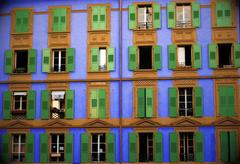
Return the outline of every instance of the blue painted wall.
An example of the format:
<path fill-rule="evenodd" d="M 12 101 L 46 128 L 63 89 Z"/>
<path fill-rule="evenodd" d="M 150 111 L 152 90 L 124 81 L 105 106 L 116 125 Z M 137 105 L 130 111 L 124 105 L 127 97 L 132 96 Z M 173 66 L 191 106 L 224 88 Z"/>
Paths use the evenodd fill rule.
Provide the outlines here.
<path fill-rule="evenodd" d="M 133 83 L 131 82 L 123 82 L 122 87 L 123 91 L 122 96 L 122 117 L 125 118 L 130 118 L 134 116 L 132 116 L 133 112 Z"/>

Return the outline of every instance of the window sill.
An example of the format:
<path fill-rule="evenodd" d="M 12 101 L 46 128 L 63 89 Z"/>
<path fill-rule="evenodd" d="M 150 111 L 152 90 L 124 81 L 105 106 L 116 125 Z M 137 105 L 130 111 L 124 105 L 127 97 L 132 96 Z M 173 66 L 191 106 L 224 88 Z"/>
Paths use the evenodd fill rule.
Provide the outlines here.
<path fill-rule="evenodd" d="M 31 73 L 11 73 L 11 75 L 31 75 Z"/>
<path fill-rule="evenodd" d="M 98 33 L 99 32 L 110 32 L 112 30 L 107 29 L 105 30 L 88 30 L 88 32 Z"/>
<path fill-rule="evenodd" d="M 235 68 L 233 65 L 233 67 L 229 67 L 221 68 L 214 68 L 214 70 L 221 70 L 219 71 L 224 70 L 237 70 L 239 68 Z"/>
<path fill-rule="evenodd" d="M 216 29 L 233 29 L 238 27 L 235 26 L 224 26 L 222 27 L 214 26 L 211 28 Z"/>
<path fill-rule="evenodd" d="M 112 71 L 88 71 L 88 73 L 100 73 L 98 74 L 103 73 L 110 73 Z"/>
<path fill-rule="evenodd" d="M 24 32 L 20 33 L 12 32 L 11 35 L 32 35 L 34 33 L 30 32 Z"/>
<path fill-rule="evenodd" d="M 48 74 L 66 74 L 70 73 L 65 71 L 63 72 L 48 72 Z"/>
<path fill-rule="evenodd" d="M 59 31 L 57 32 L 49 31 L 48 34 L 57 34 L 60 33 L 58 34 L 70 33 L 70 31 Z"/>
<path fill-rule="evenodd" d="M 26 110 L 18 111 L 19 110 L 14 110 L 13 109 L 12 114 L 26 114 Z"/>
<path fill-rule="evenodd" d="M 190 26 L 192 27 L 175 27 L 171 29 L 176 30 L 180 30 L 178 29 L 183 30 L 192 29 L 196 29 L 198 27 L 194 27 Z"/>
<path fill-rule="evenodd" d="M 150 29 L 135 29 L 132 31 L 139 31 L 137 32 L 144 31 L 142 32 L 149 31 L 156 31 L 158 29 L 156 28 L 152 28 Z"/>
<path fill-rule="evenodd" d="M 176 67 L 178 68 L 174 69 L 174 71 L 197 71 L 198 69 L 197 68 L 187 67 Z"/>
<path fill-rule="evenodd" d="M 142 70 L 139 69 L 134 71 L 135 72 L 157 72 L 159 70 L 151 69 L 140 69 Z"/>

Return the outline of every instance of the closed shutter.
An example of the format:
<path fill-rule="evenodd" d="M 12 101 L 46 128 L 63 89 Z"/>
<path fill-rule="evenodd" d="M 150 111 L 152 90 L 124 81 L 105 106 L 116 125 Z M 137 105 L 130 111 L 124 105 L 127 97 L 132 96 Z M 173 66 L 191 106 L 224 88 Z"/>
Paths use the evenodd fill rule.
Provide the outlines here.
<path fill-rule="evenodd" d="M 162 65 L 162 57 L 161 50 L 161 46 L 158 45 L 153 47 L 154 55 L 154 69 L 156 70 L 161 69 Z"/>
<path fill-rule="evenodd" d="M 99 104 L 98 107 L 99 107 L 98 111 L 98 115 L 99 117 L 97 118 L 106 118 L 106 90 L 104 89 L 98 89 L 98 94 L 99 102 L 98 100 Z"/>
<path fill-rule="evenodd" d="M 42 105 L 41 118 L 44 119 L 48 119 L 49 117 L 49 111 L 50 107 L 49 98 L 49 91 L 47 90 L 42 90 L 41 95 L 42 101 Z"/>
<path fill-rule="evenodd" d="M 201 68 L 202 67 L 201 60 L 201 45 L 199 44 L 194 44 L 193 46 L 194 60 L 194 68 Z"/>
<path fill-rule="evenodd" d="M 129 15 L 129 23 L 128 21 L 129 25 L 129 29 L 133 30 L 136 29 L 136 4 L 131 4 L 133 5 L 129 5 L 128 11 Z"/>
<path fill-rule="evenodd" d="M 156 30 L 156 28 L 161 28 L 161 5 L 159 4 L 153 4 L 153 26 Z"/>
<path fill-rule="evenodd" d="M 161 132 L 158 132 L 154 133 L 154 151 L 155 149 L 154 153 L 155 151 L 154 156 L 154 162 L 162 162 L 163 160 L 163 153 L 162 138 L 162 134 Z"/>
<path fill-rule="evenodd" d="M 201 132 L 196 132 L 195 134 L 195 138 L 196 146 L 195 144 L 196 148 L 196 161 L 199 162 L 203 162 L 204 158 L 204 142 L 203 133 Z"/>
<path fill-rule="evenodd" d="M 66 119 L 73 119 L 74 113 L 74 90 L 67 90 L 66 93 Z"/>
<path fill-rule="evenodd" d="M 146 101 L 145 99 L 146 105 L 146 117 L 149 118 L 153 117 L 153 109 L 154 111 L 153 106 L 153 89 L 151 88 L 146 88 Z"/>
<path fill-rule="evenodd" d="M 67 9 L 65 8 L 54 8 L 53 11 L 52 31 L 55 32 L 65 32 L 67 29 Z"/>
<path fill-rule="evenodd" d="M 238 159 L 238 155 L 237 148 L 238 150 L 237 145 L 238 145 L 237 138 L 237 131 L 231 131 L 229 132 L 229 136 L 230 144 L 229 142 L 230 146 L 229 144 L 230 148 L 230 161 L 232 162 L 236 162 Z"/>
<path fill-rule="evenodd" d="M 34 162 L 34 134 L 31 133 L 27 133 L 26 136 L 26 162 L 29 163 Z"/>
<path fill-rule="evenodd" d="M 231 5 L 232 7 L 232 2 L 228 0 L 224 0 L 226 1 L 223 1 L 223 7 L 222 5 L 223 9 L 223 14 L 224 20 L 223 24 L 224 22 L 223 26 L 226 27 L 232 26 L 232 15 L 231 13 L 232 9 Z"/>
<path fill-rule="evenodd" d="M 172 87 L 168 89 L 169 98 L 168 102 L 169 100 L 169 116 L 172 117 L 176 117 L 177 115 L 177 89 Z"/>
<path fill-rule="evenodd" d="M 172 44 L 173 45 L 168 45 L 168 65 L 169 69 L 176 69 L 176 47 L 177 49 L 176 45 Z"/>
<path fill-rule="evenodd" d="M 43 52 L 42 67 L 42 72 L 49 72 L 50 70 L 50 49 L 49 48 L 45 48 L 44 50 L 43 48 Z"/>
<path fill-rule="evenodd" d="M 8 120 L 12 118 L 11 111 L 11 106 L 12 92 L 8 91 L 6 91 L 5 93 L 4 91 L 3 104 L 3 118 L 4 120 Z"/>
<path fill-rule="evenodd" d="M 89 140 L 90 136 L 86 133 L 82 133 L 84 134 L 81 134 L 81 162 L 85 163 L 89 161 L 89 148 L 88 143 L 89 145 Z"/>
<path fill-rule="evenodd" d="M 52 25 L 52 31 L 55 32 L 59 31 L 59 27 L 60 29 L 59 24 L 60 24 L 59 21 L 60 23 L 59 16 L 59 11 L 56 7 L 54 10 L 53 8 L 53 12 Z"/>
<path fill-rule="evenodd" d="M 220 134 L 220 160 L 223 162 L 228 162 L 229 156 L 229 150 L 228 139 L 228 135 L 226 131 L 221 131 Z"/>
<path fill-rule="evenodd" d="M 92 6 L 92 30 L 98 30 L 99 28 L 99 23 L 98 22 L 100 21 L 99 14 L 99 6 Z"/>
<path fill-rule="evenodd" d="M 176 23 L 175 18 L 176 20 L 175 13 L 175 2 L 169 2 L 167 6 L 168 18 L 168 28 L 175 28 L 175 21 Z"/>
<path fill-rule="evenodd" d="M 73 48 L 68 48 L 66 49 L 67 57 L 67 71 L 69 72 L 73 72 L 75 67 L 74 61 L 75 57 L 75 49 Z"/>
<path fill-rule="evenodd" d="M 12 73 L 13 67 L 13 50 L 9 50 L 5 51 L 5 65 L 4 69 L 5 73 L 9 73 L 8 74 Z"/>
<path fill-rule="evenodd" d="M 137 99 L 138 105 L 138 110 L 137 115 L 140 119 L 141 118 L 145 117 L 145 95 L 144 97 L 145 93 L 145 88 L 139 88 L 137 89 L 137 93 L 138 101 Z"/>
<path fill-rule="evenodd" d="M 209 67 L 212 68 L 217 68 L 217 59 L 216 61 L 217 57 L 217 44 L 213 43 L 211 45 L 210 43 L 208 47 L 209 59 Z"/>
<path fill-rule="evenodd" d="M 240 68 L 240 44 L 236 43 L 234 45 L 234 64 L 236 68 Z"/>
<path fill-rule="evenodd" d="M 40 162 L 43 163 L 47 163 L 49 161 L 48 157 L 49 159 L 48 146 L 48 134 L 44 133 L 45 134 L 41 134 L 40 137 Z"/>
<path fill-rule="evenodd" d="M 73 134 L 69 133 L 65 135 L 66 137 L 66 149 L 65 158 L 65 162 L 70 163 L 72 163 L 73 159 Z"/>
<path fill-rule="evenodd" d="M 90 98 L 91 96 L 90 100 L 91 98 L 90 103 L 91 103 L 90 106 L 91 106 L 90 111 L 90 118 L 97 118 L 98 116 L 98 90 L 96 89 L 91 89 L 90 92 Z"/>
<path fill-rule="evenodd" d="M 106 6 L 99 6 L 99 13 L 100 11 L 99 16 L 100 20 L 99 18 L 100 22 L 99 20 L 99 30 L 106 30 L 107 25 L 106 21 L 107 22 L 106 18 L 107 16 L 106 12 L 107 8 Z"/>
<path fill-rule="evenodd" d="M 227 101 L 226 106 L 227 116 L 235 116 L 235 91 L 234 86 L 227 86 L 226 89 L 227 89 L 226 94 L 227 94 L 226 97 L 226 103 Z"/>
<path fill-rule="evenodd" d="M 170 161 L 173 162 L 177 162 L 178 160 L 178 133 L 176 132 L 171 132 L 170 135 Z"/>
<path fill-rule="evenodd" d="M 228 114 L 227 109 L 227 88 L 224 86 L 219 86 L 218 88 L 219 100 L 218 98 L 219 102 L 220 116 L 226 116 L 228 115 L 227 112 Z"/>
<path fill-rule="evenodd" d="M 192 2 L 192 23 L 193 27 L 200 27 L 200 3 L 198 2 Z"/>
<path fill-rule="evenodd" d="M 128 48 L 128 54 L 129 52 L 128 57 L 128 66 L 129 70 L 133 70 L 132 71 L 136 70 L 137 66 L 136 60 L 137 56 L 137 47 L 135 46 L 131 46 L 129 47 Z"/>
<path fill-rule="evenodd" d="M 203 102 L 202 97 L 202 87 L 197 87 L 195 88 L 194 89 L 194 94 L 195 108 L 195 116 L 198 117 L 202 116 L 203 114 L 203 107 L 202 103 L 203 105 L 202 100 Z"/>
<path fill-rule="evenodd" d="M 115 162 L 115 135 L 112 133 L 107 133 L 106 137 L 107 139 L 107 162 Z"/>
<path fill-rule="evenodd" d="M 225 25 L 224 20 L 224 7 L 221 1 L 217 0 L 216 3 L 216 15 L 215 13 L 216 17 L 216 23 L 217 27 L 224 27 L 224 23 Z"/>
<path fill-rule="evenodd" d="M 29 92 L 28 90 L 27 99 L 27 119 L 34 119 L 35 117 L 35 112 L 36 106 L 35 107 L 36 102 L 35 104 L 36 98 L 36 91 L 32 90 L 30 90 Z"/>
<path fill-rule="evenodd" d="M 98 71 L 99 67 L 99 62 L 97 61 L 99 61 L 98 57 L 99 59 L 99 49 L 97 48 L 92 48 L 91 51 L 91 71 Z"/>
<path fill-rule="evenodd" d="M 137 146 L 136 148 L 137 144 L 137 134 L 135 133 L 129 133 L 129 162 L 137 162 Z"/>
<path fill-rule="evenodd" d="M 115 49 L 111 47 L 110 46 L 107 50 L 108 57 L 107 58 L 108 62 L 107 65 L 108 63 L 107 67 L 108 71 L 114 71 L 115 69 Z"/>
<path fill-rule="evenodd" d="M 15 31 L 16 33 L 20 33 L 29 32 L 29 23 L 30 11 L 28 10 L 17 10 L 15 16 Z"/>
<path fill-rule="evenodd" d="M 3 134 L 2 137 L 2 147 L 1 151 L 2 149 L 1 156 L 1 161 L 4 163 L 8 163 L 10 160 L 10 148 L 9 150 L 10 146 L 10 142 L 11 136 L 10 134 Z"/>
<path fill-rule="evenodd" d="M 36 49 L 29 49 L 28 52 L 28 72 L 32 73 L 35 72 L 36 72 Z"/>

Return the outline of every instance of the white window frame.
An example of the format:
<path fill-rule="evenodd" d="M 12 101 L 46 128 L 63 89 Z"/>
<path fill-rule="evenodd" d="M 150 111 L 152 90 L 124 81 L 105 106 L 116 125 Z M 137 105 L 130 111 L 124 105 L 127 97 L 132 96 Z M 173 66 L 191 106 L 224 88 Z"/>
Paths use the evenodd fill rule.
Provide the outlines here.
<path fill-rule="evenodd" d="M 106 162 L 106 134 L 104 133 L 92 133 L 91 144 L 91 157 L 93 153 L 97 153 L 98 154 L 98 158 L 97 161 L 92 161 L 95 162 L 105 162 L 103 161 L 101 161 L 100 158 L 100 153 L 105 153 L 105 160 Z M 103 143 L 100 142 L 100 137 L 103 135 L 105 135 L 105 142 Z M 105 152 L 104 151 L 100 151 L 100 146 L 101 144 L 105 144 Z M 93 135 L 97 135 L 98 139 L 97 143 L 93 142 Z M 93 152 L 93 144 L 97 144 L 97 152 Z"/>
<path fill-rule="evenodd" d="M 65 72 L 66 70 L 66 57 L 67 59 L 66 49 L 53 49 L 52 54 L 53 54 L 52 63 L 52 68 L 53 72 Z M 65 66 L 65 71 L 61 71 L 62 63 L 61 62 L 62 56 L 62 52 L 65 51 L 65 63 L 63 63 Z M 55 53 L 58 52 L 57 56 L 58 54 L 58 63 L 55 63 Z M 54 70 L 54 66 L 57 65 L 58 65 L 58 70 L 56 71 Z"/>
<path fill-rule="evenodd" d="M 13 92 L 14 98 L 14 109 L 13 110 L 15 111 L 23 111 L 22 107 L 23 105 L 23 96 L 26 96 L 26 108 L 27 108 L 27 92 Z M 20 108 L 17 110 L 16 109 L 15 105 L 16 101 L 16 97 L 14 96 L 20 96 L 20 103 L 19 101 L 20 105 Z M 24 110 L 28 110 L 26 109 L 24 109 Z"/>
<path fill-rule="evenodd" d="M 21 155 L 24 154 L 25 156 L 26 150 L 26 135 L 24 134 L 13 134 L 12 137 L 12 156 L 13 158 L 13 154 L 18 154 L 18 161 L 20 161 Z M 25 143 L 21 143 L 21 140 L 24 135 L 25 135 Z M 14 137 L 17 136 L 18 136 L 18 141 L 16 144 L 14 141 Z M 14 152 L 14 145 L 17 145 L 18 149 L 17 152 Z M 23 146 L 25 146 L 25 152 L 21 152 L 22 145 Z"/>

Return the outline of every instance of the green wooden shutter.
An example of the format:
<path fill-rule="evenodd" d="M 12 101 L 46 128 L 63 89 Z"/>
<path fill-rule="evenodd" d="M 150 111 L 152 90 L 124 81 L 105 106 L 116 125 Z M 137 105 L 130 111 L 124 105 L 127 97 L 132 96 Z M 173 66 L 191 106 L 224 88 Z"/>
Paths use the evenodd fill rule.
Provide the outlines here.
<path fill-rule="evenodd" d="M 1 159 L 2 157 L 1 161 L 4 163 L 8 163 L 10 160 L 10 151 L 9 147 L 10 149 L 10 145 L 11 135 L 9 134 L 3 134 L 2 137 L 2 148 Z"/>
<path fill-rule="evenodd" d="M 224 3 L 224 26 L 229 26 L 227 27 L 232 26 L 232 13 L 231 15 L 232 7 L 232 2 L 228 0 L 225 0 Z"/>
<path fill-rule="evenodd" d="M 90 106 L 91 106 L 90 111 L 90 118 L 97 118 L 98 116 L 98 100 L 99 102 L 98 97 L 98 90 L 96 89 L 91 89 L 90 92 L 90 98 L 91 96 L 90 100 L 91 98 L 90 103 L 91 103 Z"/>
<path fill-rule="evenodd" d="M 194 60 L 194 68 L 201 68 L 202 67 L 201 60 L 201 45 L 199 44 L 194 44 L 193 46 Z"/>
<path fill-rule="evenodd" d="M 195 105 L 194 103 L 195 107 L 195 116 L 198 117 L 202 116 L 203 114 L 203 107 L 202 103 L 203 105 L 202 100 L 203 102 L 202 97 L 202 87 L 195 87 L 194 90 L 194 97 Z"/>
<path fill-rule="evenodd" d="M 228 149 L 229 151 L 228 139 L 228 135 L 226 131 L 221 131 L 220 134 L 220 160 L 223 162 L 228 162 L 229 156 L 228 156 L 229 154 Z"/>
<path fill-rule="evenodd" d="M 100 11 L 99 15 L 99 19 L 100 17 L 99 22 L 99 30 L 106 30 L 107 26 L 107 22 L 106 24 L 107 20 L 106 21 L 107 14 L 106 13 L 107 7 L 105 6 L 99 6 L 99 13 Z"/>
<path fill-rule="evenodd" d="M 75 57 L 75 49 L 73 48 L 68 48 L 66 49 L 67 57 L 67 71 L 69 72 L 73 72 L 75 67 L 74 61 Z"/>
<path fill-rule="evenodd" d="M 154 134 L 154 162 L 162 162 L 163 160 L 163 153 L 162 149 L 163 151 L 162 142 L 162 134 L 161 132 L 157 132 L 155 133 Z"/>
<path fill-rule="evenodd" d="M 219 107 L 220 111 L 218 112 L 220 112 L 220 116 L 227 116 L 227 108 L 226 110 L 227 106 L 227 90 L 225 86 L 220 86 L 218 87 L 219 99 Z"/>
<path fill-rule="evenodd" d="M 225 23 L 224 22 L 224 4 L 218 0 L 216 2 L 216 23 L 217 27 L 223 27 Z"/>
<path fill-rule="evenodd" d="M 92 48 L 91 51 L 91 71 L 98 71 L 99 69 L 99 63 L 98 65 L 99 58 L 98 60 L 99 56 L 99 49 L 97 48 Z"/>
<path fill-rule="evenodd" d="M 234 45 L 234 64 L 236 68 L 240 68 L 240 44 L 236 43 Z"/>
<path fill-rule="evenodd" d="M 106 90 L 104 89 L 98 89 L 98 95 L 99 101 L 98 101 L 99 103 L 98 108 L 99 106 L 98 113 L 99 117 L 97 118 L 106 118 Z"/>
<path fill-rule="evenodd" d="M 204 142 L 203 133 L 201 132 L 196 132 L 195 135 L 195 139 L 196 145 L 195 143 L 196 151 L 196 161 L 199 162 L 203 162 L 204 158 Z"/>
<path fill-rule="evenodd" d="M 86 133 L 82 133 L 84 134 L 81 134 L 81 162 L 84 162 L 85 163 L 89 161 L 89 147 L 88 143 L 89 145 L 89 140 L 90 136 Z"/>
<path fill-rule="evenodd" d="M 98 22 L 100 21 L 99 14 L 99 6 L 92 6 L 92 30 L 98 30 L 99 28 L 99 23 Z"/>
<path fill-rule="evenodd" d="M 173 87 L 169 88 L 168 87 L 169 101 L 168 99 L 169 103 L 169 116 L 172 117 L 176 117 L 177 115 L 177 89 Z"/>
<path fill-rule="evenodd" d="M 48 134 L 44 133 L 45 134 L 41 134 L 40 137 L 40 162 L 43 163 L 47 163 L 49 161 L 48 157 L 49 159 L 48 148 Z"/>
<path fill-rule="evenodd" d="M 28 72 L 32 73 L 35 72 L 36 72 L 36 49 L 29 49 L 28 52 Z"/>
<path fill-rule="evenodd" d="M 149 118 L 153 117 L 153 109 L 154 111 L 153 104 L 153 89 L 151 88 L 146 88 L 146 101 L 145 99 L 146 105 L 146 117 Z"/>
<path fill-rule="evenodd" d="M 137 66 L 137 62 L 136 64 L 137 58 L 136 60 L 137 56 L 137 47 L 135 46 L 129 46 L 128 49 L 128 54 L 129 52 L 128 57 L 128 66 L 129 70 L 133 70 L 132 71 L 136 70 Z"/>
<path fill-rule="evenodd" d="M 9 50 L 5 51 L 5 68 L 4 66 L 5 73 L 12 73 L 13 67 L 13 50 Z"/>
<path fill-rule="evenodd" d="M 178 160 L 178 133 L 176 132 L 171 132 L 170 135 L 170 161 L 173 162 L 177 162 Z"/>
<path fill-rule="evenodd" d="M 108 59 L 107 68 L 109 71 L 114 71 L 115 69 L 115 52 L 114 54 L 115 50 L 115 49 L 111 47 L 110 46 L 107 50 L 108 57 L 106 58 Z"/>
<path fill-rule="evenodd" d="M 73 134 L 69 133 L 65 135 L 66 137 L 66 149 L 65 158 L 65 162 L 70 163 L 72 163 L 73 159 Z"/>
<path fill-rule="evenodd" d="M 44 50 L 43 48 L 43 52 L 42 67 L 42 72 L 49 72 L 50 70 L 50 49 L 49 48 L 45 48 Z"/>
<path fill-rule="evenodd" d="M 153 28 L 161 28 L 161 5 L 159 4 L 153 4 Z"/>
<path fill-rule="evenodd" d="M 34 134 L 31 133 L 27 133 L 26 136 L 26 162 L 29 163 L 34 162 Z"/>
<path fill-rule="evenodd" d="M 18 10 L 16 11 L 15 22 L 15 32 L 18 33 L 29 32 L 29 23 L 30 11 L 28 10 Z"/>
<path fill-rule="evenodd" d="M 34 90 L 30 90 L 29 92 L 28 90 L 27 99 L 27 119 L 34 119 L 35 117 L 35 107 L 36 109 L 35 105 L 36 95 L 36 91 Z"/>
<path fill-rule="evenodd" d="M 193 27 L 200 27 L 200 3 L 198 2 L 192 2 L 192 23 Z"/>
<path fill-rule="evenodd" d="M 145 88 L 138 88 L 137 91 L 137 95 L 138 99 L 137 101 L 138 103 L 137 102 L 138 110 L 137 115 L 140 119 L 141 118 L 145 117 Z"/>
<path fill-rule="evenodd" d="M 129 29 L 133 30 L 136 29 L 136 24 L 137 26 L 136 19 L 137 21 L 136 16 L 136 12 L 137 8 L 136 10 L 136 4 L 131 4 L 133 5 L 129 5 L 128 11 L 129 15 L 129 23 L 128 21 L 129 25 Z"/>
<path fill-rule="evenodd" d="M 12 118 L 11 111 L 11 107 L 12 103 L 11 102 L 12 96 L 12 92 L 8 91 L 6 91 L 4 92 L 3 103 L 3 119 L 8 120 Z"/>
<path fill-rule="evenodd" d="M 50 108 L 49 97 L 50 99 L 49 95 L 49 91 L 47 90 L 42 90 L 41 95 L 42 101 L 42 105 L 41 118 L 44 119 L 48 119 L 49 117 L 49 110 Z"/>
<path fill-rule="evenodd" d="M 115 162 L 115 135 L 112 133 L 108 133 L 106 134 L 107 144 L 107 162 Z"/>
<path fill-rule="evenodd" d="M 227 101 L 226 105 L 226 109 L 225 109 L 227 113 L 227 116 L 235 116 L 235 91 L 234 86 L 227 86 L 226 89 L 226 95 L 227 93 L 226 98 L 226 103 Z"/>
<path fill-rule="evenodd" d="M 137 162 L 137 146 L 136 148 L 137 144 L 137 134 L 135 133 L 129 133 L 129 162 Z"/>
<path fill-rule="evenodd" d="M 59 17 L 59 9 L 58 8 L 54 8 L 53 11 L 52 29 L 53 32 L 58 32 L 60 27 L 59 26 L 60 22 Z"/>
<path fill-rule="evenodd" d="M 169 69 L 176 69 L 176 49 L 177 49 L 176 45 L 172 44 L 173 45 L 168 45 L 168 65 Z"/>
<path fill-rule="evenodd" d="M 209 47 L 209 52 L 208 50 L 209 56 L 209 67 L 212 68 L 217 68 L 217 44 L 213 43 L 211 44 L 209 44 L 208 49 Z"/>
<path fill-rule="evenodd" d="M 167 6 L 168 18 L 168 28 L 175 28 L 175 21 L 176 23 L 175 18 L 176 20 L 175 15 L 175 2 L 169 2 Z"/>
<path fill-rule="evenodd" d="M 67 90 L 66 93 L 66 119 L 73 119 L 74 113 L 74 90 Z"/>
<path fill-rule="evenodd" d="M 68 29 L 66 28 L 67 26 L 67 9 L 65 8 L 54 8 L 53 11 L 53 15 L 52 28 L 53 32 L 64 32 Z"/>
<path fill-rule="evenodd" d="M 161 50 L 161 46 L 157 45 L 153 47 L 154 55 L 154 69 L 156 70 L 161 69 L 162 65 L 162 57 Z"/>
<path fill-rule="evenodd" d="M 230 150 L 230 154 L 229 152 L 230 156 L 230 161 L 232 162 L 236 162 L 238 160 L 237 147 L 238 143 L 237 142 L 237 132 L 235 131 L 230 131 L 229 133 L 229 137 L 230 143 L 229 141 Z"/>

